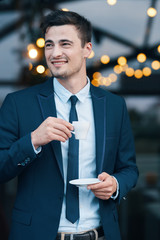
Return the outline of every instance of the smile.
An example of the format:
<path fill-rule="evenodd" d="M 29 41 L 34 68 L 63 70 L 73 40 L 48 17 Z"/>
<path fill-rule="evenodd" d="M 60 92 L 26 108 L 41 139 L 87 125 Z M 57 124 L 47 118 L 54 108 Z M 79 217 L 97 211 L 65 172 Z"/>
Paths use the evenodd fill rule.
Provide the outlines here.
<path fill-rule="evenodd" d="M 51 61 L 51 63 L 55 66 L 60 66 L 65 64 L 66 63 L 67 63 L 66 59 L 65 61 Z"/>

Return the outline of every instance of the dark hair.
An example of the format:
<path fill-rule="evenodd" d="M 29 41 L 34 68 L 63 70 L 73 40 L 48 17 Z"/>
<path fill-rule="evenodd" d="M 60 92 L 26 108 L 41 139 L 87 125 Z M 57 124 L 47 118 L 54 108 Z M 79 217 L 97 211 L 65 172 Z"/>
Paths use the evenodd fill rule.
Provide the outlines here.
<path fill-rule="evenodd" d="M 42 29 L 44 36 L 46 32 L 48 27 L 55 26 L 68 25 L 66 24 L 74 25 L 78 31 L 79 33 L 78 35 L 81 40 L 81 44 L 83 48 L 85 44 L 86 43 L 91 41 L 91 36 L 92 32 L 91 28 L 91 24 L 87 19 L 80 15 L 74 12 L 69 11 L 55 10 L 48 15 L 44 17 L 43 21 L 41 24 L 41 29 Z"/>

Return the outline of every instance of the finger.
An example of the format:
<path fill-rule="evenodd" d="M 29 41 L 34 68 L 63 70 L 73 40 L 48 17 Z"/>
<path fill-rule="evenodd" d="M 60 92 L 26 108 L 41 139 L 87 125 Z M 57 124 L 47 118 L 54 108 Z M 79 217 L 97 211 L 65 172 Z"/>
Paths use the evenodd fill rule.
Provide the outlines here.
<path fill-rule="evenodd" d="M 105 172 L 102 172 L 102 173 L 98 175 L 98 179 L 101 181 L 105 181 L 107 177 L 111 176 Z"/>
<path fill-rule="evenodd" d="M 53 129 L 52 134 L 52 140 L 58 140 L 54 138 L 58 138 L 59 140 L 59 137 L 65 140 L 65 141 L 69 139 L 67 138 L 71 137 L 69 136 L 64 132 L 58 129 Z"/>
<path fill-rule="evenodd" d="M 55 124 L 53 128 L 53 132 L 55 132 L 55 133 L 64 137 L 66 137 L 66 139 L 70 138 L 72 135 L 70 130 L 65 126 L 58 123 L 56 125 Z"/>
<path fill-rule="evenodd" d="M 71 123 L 66 121 L 63 119 L 58 118 L 54 118 L 54 120 L 55 122 L 60 124 L 64 126 L 70 131 L 72 131 L 74 129 L 72 124 Z"/>
<path fill-rule="evenodd" d="M 107 200 L 112 196 L 110 194 L 106 195 L 108 194 L 95 194 L 96 197 L 103 200 Z"/>
<path fill-rule="evenodd" d="M 88 189 L 95 190 L 105 188 L 107 187 L 105 182 L 99 182 L 101 183 L 92 184 L 88 185 L 87 188 Z"/>

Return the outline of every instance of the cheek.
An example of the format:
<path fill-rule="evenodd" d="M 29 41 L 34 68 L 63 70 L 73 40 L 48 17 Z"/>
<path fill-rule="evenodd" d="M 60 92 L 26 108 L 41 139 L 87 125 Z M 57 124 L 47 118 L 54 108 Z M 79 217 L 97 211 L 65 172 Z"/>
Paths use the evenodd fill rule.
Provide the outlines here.
<path fill-rule="evenodd" d="M 49 60 L 50 56 L 50 55 L 49 51 L 45 51 L 44 53 L 46 60 Z"/>

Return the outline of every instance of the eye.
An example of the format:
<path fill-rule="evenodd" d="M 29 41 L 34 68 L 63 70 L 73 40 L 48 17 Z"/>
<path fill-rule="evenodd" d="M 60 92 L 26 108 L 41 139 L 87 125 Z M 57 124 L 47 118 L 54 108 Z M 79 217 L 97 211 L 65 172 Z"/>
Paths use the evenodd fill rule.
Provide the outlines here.
<path fill-rule="evenodd" d="M 64 42 L 63 41 L 62 46 L 67 47 L 71 46 L 71 43 L 69 42 Z"/>
<path fill-rule="evenodd" d="M 47 48 L 52 48 L 53 44 L 51 43 L 46 43 L 45 48 L 46 48 L 49 49 Z"/>

